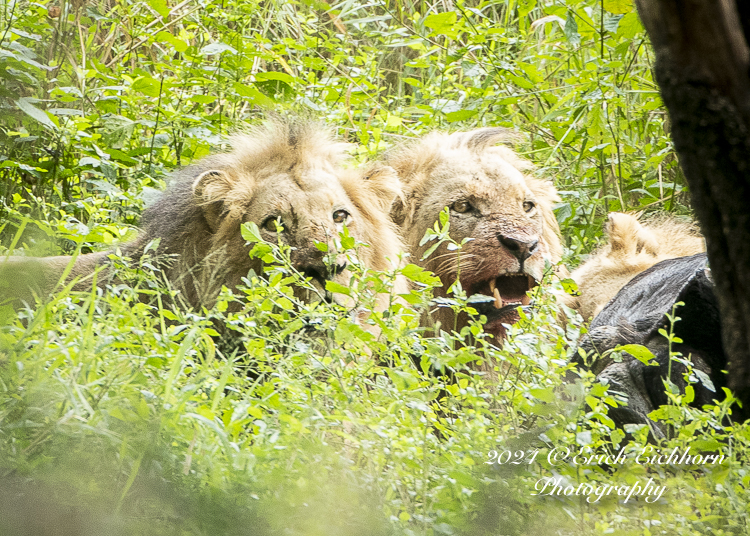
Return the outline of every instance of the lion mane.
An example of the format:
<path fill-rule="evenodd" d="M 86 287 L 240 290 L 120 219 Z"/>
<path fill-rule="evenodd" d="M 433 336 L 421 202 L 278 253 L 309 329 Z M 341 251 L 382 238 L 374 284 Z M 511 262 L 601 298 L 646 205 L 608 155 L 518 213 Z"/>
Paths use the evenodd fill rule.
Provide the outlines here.
<path fill-rule="evenodd" d="M 391 213 L 393 219 L 399 226 L 414 261 L 433 271 L 441 280 L 443 286 L 437 292 L 438 296 L 445 296 L 448 288 L 458 279 L 477 310 L 488 318 L 484 331 L 494 335 L 497 342 L 506 336 L 504 324 L 518 321 L 518 306 L 530 304 L 527 292 L 542 280 L 547 263 L 557 264 L 562 255 L 559 227 L 552 209 L 558 198 L 553 183 L 531 176 L 532 164 L 521 158 L 509 147 L 496 144 L 513 142 L 513 133 L 501 128 L 482 128 L 467 132 L 448 133 L 434 132 L 387 155 L 384 161 L 396 170 L 402 182 L 403 196 L 394 203 Z M 425 261 L 420 260 L 431 243 L 421 244 L 425 232 L 432 227 L 445 207 L 450 209 L 450 237 L 460 243 L 468 239 L 459 251 L 450 251 L 444 243 Z M 463 315 L 456 319 L 449 308 L 439 308 L 429 319 L 451 329 L 456 321 L 459 331 L 469 320 Z"/>
<path fill-rule="evenodd" d="M 623 286 L 635 276 L 661 261 L 674 258 L 694 255 L 705 251 L 705 243 L 695 224 L 678 220 L 672 217 L 662 216 L 641 222 L 638 215 L 614 212 L 609 214 L 605 227 L 607 242 L 595 252 L 579 267 L 570 274 L 577 284 L 580 295 L 567 298 L 567 305 L 578 311 L 586 321 L 595 317 Z"/>
<path fill-rule="evenodd" d="M 327 279 L 348 285 L 350 274 L 344 254 L 336 251 L 339 233 L 345 224 L 354 238 L 370 246 L 357 249 L 358 258 L 368 269 L 385 270 L 392 268 L 402 249 L 398 231 L 389 218 L 390 205 L 399 193 L 399 180 L 392 168 L 375 164 L 362 170 L 344 169 L 349 144 L 337 140 L 328 128 L 314 122 L 276 120 L 248 130 L 231 138 L 232 151 L 208 157 L 178 172 L 160 198 L 144 211 L 137 239 L 120 247 L 124 255 L 139 261 L 148 243 L 159 238 L 157 258 L 171 259 L 159 265 L 172 287 L 178 289 L 185 303 L 194 308 L 213 305 L 222 286 L 236 288 L 251 269 L 260 274 L 262 261 L 249 257 L 250 247 L 241 236 L 241 223 L 256 222 L 263 238 L 270 242 L 281 241 L 290 246 L 292 265 L 323 291 Z M 53 290 L 71 257 L 41 258 L 12 257 L 5 270 L 32 267 L 37 276 L 34 291 L 48 294 Z M 110 251 L 79 255 L 67 280 L 83 277 L 74 288 L 80 290 L 91 289 L 91 281 L 85 280 L 99 265 L 107 265 Z M 315 246 L 316 241 L 329 244 L 327 255 Z M 301 298 L 309 297 L 304 290 L 298 288 Z"/>

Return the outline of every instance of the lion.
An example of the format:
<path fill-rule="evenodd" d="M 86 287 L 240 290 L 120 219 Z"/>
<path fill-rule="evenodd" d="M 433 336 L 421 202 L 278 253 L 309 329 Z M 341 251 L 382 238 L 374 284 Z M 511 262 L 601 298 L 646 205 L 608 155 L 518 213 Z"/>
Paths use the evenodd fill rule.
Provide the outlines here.
<path fill-rule="evenodd" d="M 477 310 L 488 318 L 484 328 L 499 345 L 506 335 L 505 325 L 519 320 L 518 307 L 531 303 L 527 293 L 541 282 L 547 265 L 557 263 L 563 255 L 559 228 L 552 207 L 558 199 L 553 183 L 531 176 L 533 166 L 508 147 L 495 144 L 512 141 L 513 135 L 503 128 L 481 128 L 468 132 L 446 133 L 434 132 L 386 156 L 385 162 L 396 170 L 402 182 L 403 197 L 395 201 L 391 211 L 392 218 L 399 226 L 413 261 L 432 271 L 440 278 L 443 287 L 436 290 L 438 297 L 445 297 L 450 286 L 458 279 Z M 421 243 L 426 231 L 433 226 L 444 206 L 450 209 L 450 237 L 458 243 L 466 241 L 459 251 L 451 251 L 444 242 L 427 260 L 421 260 L 430 243 Z M 431 317 L 431 322 L 460 330 L 469 319 L 462 313 L 457 320 L 451 308 L 439 308 Z"/>
<path fill-rule="evenodd" d="M 241 224 L 248 222 L 256 223 L 262 238 L 273 243 L 280 241 L 290 247 L 292 266 L 312 282 L 318 292 L 312 293 L 301 288 L 294 290 L 298 298 L 307 299 L 313 294 L 325 295 L 325 282 L 329 280 L 348 286 L 351 275 L 345 254 L 337 249 L 339 234 L 346 226 L 351 236 L 368 247 L 358 248 L 357 253 L 361 263 L 368 269 L 387 270 L 393 267 L 402 250 L 398 230 L 389 218 L 390 205 L 400 192 L 398 177 L 392 168 L 377 164 L 360 170 L 344 169 L 348 144 L 337 140 L 327 128 L 312 122 L 279 120 L 269 122 L 230 139 L 233 151 L 208 157 L 178 172 L 159 199 L 143 213 L 140 233 L 134 241 L 120 246 L 122 253 L 135 261 L 142 257 L 149 244 L 158 239 L 157 259 L 166 259 L 158 265 L 172 287 L 180 291 L 181 299 L 191 308 L 212 307 L 222 286 L 235 289 L 252 269 L 261 274 L 262 262 L 249 256 L 250 247 L 241 234 Z M 74 290 L 91 290 L 90 275 L 102 265 L 105 275 L 99 275 L 100 283 L 107 280 L 111 251 L 79 255 L 74 261 L 68 256 L 40 258 L 11 257 L 2 269 L 15 287 L 17 274 L 32 274 L 34 292 L 46 296 L 54 290 L 69 263 L 73 265 L 66 281 L 76 280 Z M 397 279 L 395 292 L 407 292 L 406 284 Z M 315 243 L 328 244 L 326 254 Z"/>
<path fill-rule="evenodd" d="M 580 295 L 566 298 L 567 305 L 579 312 L 586 321 L 594 318 L 617 293 L 627 283 L 635 276 L 663 260 L 694 255 L 705 251 L 705 243 L 700 233 L 694 224 L 680 221 L 670 217 L 663 217 L 640 223 L 638 215 L 614 212 L 609 214 L 605 227 L 608 242 L 599 249 L 585 262 L 571 273 L 571 277 L 577 284 Z"/>

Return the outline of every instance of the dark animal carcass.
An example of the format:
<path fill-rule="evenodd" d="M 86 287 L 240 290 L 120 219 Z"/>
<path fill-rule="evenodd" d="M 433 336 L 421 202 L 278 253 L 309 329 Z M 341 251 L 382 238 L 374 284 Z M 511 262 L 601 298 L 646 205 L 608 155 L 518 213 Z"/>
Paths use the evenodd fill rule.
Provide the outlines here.
<path fill-rule="evenodd" d="M 673 312 L 681 319 L 674 324 L 674 333 L 683 342 L 672 344 L 672 350 L 690 358 L 699 381 L 694 385 L 695 393 L 694 405 L 699 407 L 723 396 L 721 389 L 726 383 L 727 358 L 723 350 L 718 304 L 713 291 L 713 284 L 705 253 L 692 256 L 666 260 L 633 277 L 593 320 L 588 334 L 579 345 L 594 363 L 590 366 L 599 379 L 610 384 L 610 393 L 618 393 L 627 397 L 627 405 L 612 409 L 608 413 L 618 426 L 629 424 L 648 424 L 655 438 L 664 437 L 664 428 L 647 417 L 648 413 L 668 402 L 664 381 L 669 371 L 670 361 L 668 338 L 658 332 L 663 327 L 668 333 L 671 325 L 667 315 Z M 601 357 L 605 351 L 627 344 L 639 344 L 648 348 L 655 356 L 658 366 L 648 366 L 624 351 L 621 363 L 616 361 L 609 355 Z M 672 360 L 670 381 L 683 391 L 686 384 L 684 379 L 685 365 Z M 579 354 L 574 359 L 583 364 Z"/>

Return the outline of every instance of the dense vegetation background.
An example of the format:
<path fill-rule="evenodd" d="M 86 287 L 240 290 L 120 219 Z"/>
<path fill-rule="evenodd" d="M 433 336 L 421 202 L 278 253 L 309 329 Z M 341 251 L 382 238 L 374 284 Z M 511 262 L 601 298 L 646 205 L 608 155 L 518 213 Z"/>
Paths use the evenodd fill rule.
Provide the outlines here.
<path fill-rule="evenodd" d="M 690 393 L 679 395 L 657 415 L 675 424 L 673 438 L 663 447 L 725 452 L 728 458 L 718 469 L 551 464 L 545 456 L 553 448 L 641 452 L 647 431 L 634 429 L 628 443 L 605 414 L 615 399 L 585 376 L 580 384 L 563 384 L 568 354 L 581 332 L 578 320 L 559 328 L 551 296 L 540 292 L 537 312 L 514 328 L 515 335 L 503 351 L 459 345 L 462 334 L 420 335 L 417 315 L 396 305 L 378 318 L 385 336 L 376 342 L 333 305 L 292 306 L 282 251 L 277 274 L 247 290 L 240 313 L 226 313 L 228 297 L 203 315 L 162 307 L 160 282 L 143 266 L 130 268 L 136 287 L 157 297 L 149 307 L 129 287 L 78 295 L 63 290 L 48 304 L 16 314 L 7 306 L 0 308 L 0 524 L 3 534 L 682 534 L 687 533 L 744 534 L 750 531 L 747 456 L 750 431 L 726 418 L 730 401 L 703 411 L 688 407 Z M 556 209 L 566 243 L 566 263 L 575 266 L 596 243 L 608 210 L 689 212 L 688 200 L 651 69 L 652 53 L 630 0 L 376 1 L 107 1 L 5 2 L 0 15 L 0 241 L 8 254 L 42 255 L 104 249 L 133 237 L 140 211 L 163 187 L 170 171 L 226 146 L 226 136 L 245 123 L 259 121 L 270 111 L 323 117 L 356 145 L 355 158 L 365 161 L 402 140 L 432 130 L 504 125 L 520 132 L 519 148 L 559 189 L 563 200 Z M 652 478 L 668 489 L 655 504 L 532 496 L 537 480 L 553 475 L 572 483 L 627 485 Z M 487 464 L 490 450 L 541 453 L 524 464 Z M 465 367 L 481 355 L 498 360 L 497 377 L 488 378 Z M 240 334 L 235 348 L 212 336 L 215 316 Z M 430 276 L 410 267 L 406 274 L 426 285 L 410 300 L 417 304 L 428 301 Z M 454 372 L 448 379 L 429 372 L 429 366 Z M 383 357 L 379 365 L 368 359 L 368 348 Z"/>

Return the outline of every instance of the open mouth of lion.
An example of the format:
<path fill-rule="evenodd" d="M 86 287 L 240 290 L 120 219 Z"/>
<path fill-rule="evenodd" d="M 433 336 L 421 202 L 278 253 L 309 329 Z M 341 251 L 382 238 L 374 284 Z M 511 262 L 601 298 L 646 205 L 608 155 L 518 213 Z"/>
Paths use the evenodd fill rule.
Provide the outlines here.
<path fill-rule="evenodd" d="M 322 301 L 329 303 L 333 301 L 333 297 L 331 293 L 326 290 L 326 280 L 320 273 L 314 270 L 304 270 L 302 274 L 312 288 L 308 287 L 307 288 L 303 287 L 303 294 L 305 301 L 312 303 Z"/>
<path fill-rule="evenodd" d="M 520 306 L 529 305 L 531 301 L 527 293 L 538 285 L 537 280 L 525 273 L 511 273 L 501 275 L 492 279 L 481 281 L 471 286 L 469 304 L 481 314 L 494 318 L 513 312 Z"/>
<path fill-rule="evenodd" d="M 322 301 L 329 303 L 336 303 L 340 305 L 347 305 L 347 297 L 340 294 L 334 293 L 326 289 L 326 282 L 329 281 L 316 270 L 307 269 L 303 271 L 303 275 L 308 281 L 313 288 L 306 288 L 304 296 L 306 300 L 311 303 Z"/>

